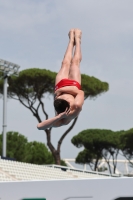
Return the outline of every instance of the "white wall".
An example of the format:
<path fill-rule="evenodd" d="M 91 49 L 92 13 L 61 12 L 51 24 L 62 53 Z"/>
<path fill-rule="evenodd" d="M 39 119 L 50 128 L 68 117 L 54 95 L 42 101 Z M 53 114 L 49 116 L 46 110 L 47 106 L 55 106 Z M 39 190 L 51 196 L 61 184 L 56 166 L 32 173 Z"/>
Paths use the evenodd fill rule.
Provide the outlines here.
<path fill-rule="evenodd" d="M 112 178 L 100 179 L 96 179 L 92 178 L 94 179 L 88 179 L 68 180 L 63 180 L 45 181 L 15 182 L 0 182 L 0 200 L 12 200 L 33 199 L 37 199 L 39 200 L 39 198 L 49 200 L 68 200 L 66 199 L 73 200 L 114 200 L 120 197 L 132 197 L 133 199 L 133 178 Z M 128 200 L 128 198 L 125 199 Z"/>

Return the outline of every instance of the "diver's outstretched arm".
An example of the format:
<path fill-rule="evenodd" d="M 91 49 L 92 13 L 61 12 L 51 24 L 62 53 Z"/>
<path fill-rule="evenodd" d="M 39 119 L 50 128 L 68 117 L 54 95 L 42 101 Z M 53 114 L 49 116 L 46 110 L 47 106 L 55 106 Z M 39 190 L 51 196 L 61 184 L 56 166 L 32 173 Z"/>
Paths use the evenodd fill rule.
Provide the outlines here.
<path fill-rule="evenodd" d="M 62 120 L 63 118 L 67 118 L 68 115 L 70 111 L 71 110 L 67 108 L 65 111 L 52 118 L 45 120 L 38 124 L 37 127 L 39 130 L 44 130 L 51 127 L 54 127 L 57 122 L 59 122 L 58 125 L 58 126 L 62 126 L 63 124 L 62 125 Z"/>
<path fill-rule="evenodd" d="M 43 121 L 37 125 L 37 128 L 40 130 L 44 130 L 53 126 L 54 123 L 60 120 L 60 117 L 58 115 L 54 117 Z"/>

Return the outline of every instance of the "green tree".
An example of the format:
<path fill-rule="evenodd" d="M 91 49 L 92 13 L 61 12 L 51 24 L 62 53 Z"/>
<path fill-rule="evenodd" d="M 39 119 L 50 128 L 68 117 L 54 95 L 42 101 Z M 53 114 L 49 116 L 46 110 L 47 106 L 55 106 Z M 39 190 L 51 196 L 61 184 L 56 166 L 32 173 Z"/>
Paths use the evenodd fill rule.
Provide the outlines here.
<path fill-rule="evenodd" d="M 123 133 L 120 138 L 120 143 L 121 143 L 120 147 L 124 157 L 130 162 L 131 166 L 133 166 L 133 161 L 132 163 L 133 155 L 133 128 L 131 129 L 130 129 L 124 132 Z"/>
<path fill-rule="evenodd" d="M 35 164 L 54 164 L 54 159 L 51 153 L 48 150 L 44 143 L 33 141 L 35 142 L 28 142 L 26 137 L 21 134 L 17 132 L 9 131 L 11 132 L 7 132 L 7 157 L 14 159 L 17 161 L 25 162 Z M 0 134 L 0 155 L 2 155 L 2 134 Z M 65 165 L 62 160 L 60 164 Z"/>
<path fill-rule="evenodd" d="M 112 157 L 113 161 L 113 172 L 114 174 L 116 169 L 117 163 L 117 157 L 119 153 L 120 149 L 119 148 L 119 134 L 120 136 L 121 132 L 114 132 L 110 130 L 98 129 L 88 129 L 81 132 L 77 135 L 72 138 L 72 143 L 78 148 L 82 147 L 86 148 L 84 150 L 80 152 L 76 158 L 76 162 L 80 164 L 84 164 L 87 163 L 90 165 L 91 169 L 95 171 L 98 169 L 98 165 L 100 165 L 101 160 L 103 157 L 108 165 L 108 167 L 111 174 L 112 172 L 110 164 L 110 160 Z"/>
<path fill-rule="evenodd" d="M 109 132 L 106 136 L 106 140 L 104 144 L 103 144 L 105 147 L 102 153 L 103 157 L 106 161 L 106 162 L 108 165 L 108 166 L 110 173 L 114 173 L 115 175 L 117 164 L 117 158 L 120 152 L 120 144 L 121 146 L 120 140 L 120 136 L 122 135 L 124 131 L 122 130 L 120 131 L 113 131 Z M 110 159 L 112 159 L 113 169 L 114 170 L 111 170 Z"/>
<path fill-rule="evenodd" d="M 40 142 L 32 141 L 34 142 L 31 142 L 27 143 L 24 156 L 23 158 L 23 162 L 25 162 L 35 164 L 54 164 L 54 160 L 52 155 L 51 152 L 49 152 L 46 146 L 44 146 L 46 145 Z"/>
<path fill-rule="evenodd" d="M 98 166 L 100 163 L 100 159 L 102 158 L 101 155 L 96 155 L 94 151 L 90 148 L 90 149 L 85 148 L 83 151 L 79 152 L 79 153 L 76 158 L 76 163 L 80 164 L 84 164 L 87 163 L 90 167 L 92 171 L 94 171 L 98 170 Z"/>
<path fill-rule="evenodd" d="M 39 69 L 35 68 L 33 69 L 29 69 L 21 71 L 18 77 L 11 76 L 9 79 L 8 97 L 14 99 L 18 100 L 21 104 L 31 111 L 33 115 L 37 120 L 39 122 L 43 121 L 42 120 L 39 114 L 39 112 L 40 108 L 47 120 L 49 118 L 48 114 L 45 109 L 44 103 L 44 99 L 46 95 L 50 95 L 53 96 L 56 73 L 49 70 L 43 69 Z M 82 75 L 82 89 L 84 90 L 85 94 L 85 100 L 89 97 L 95 97 L 100 94 L 104 92 L 108 91 L 108 83 L 100 81 L 99 79 L 83 74 Z M 56 164 L 60 164 L 60 159 L 61 161 L 60 154 L 61 145 L 63 141 L 63 140 L 66 136 L 72 129 L 76 123 L 77 119 L 78 118 L 75 118 L 70 125 L 68 129 L 65 130 L 65 131 L 60 138 L 57 145 L 57 148 L 55 148 L 51 141 L 51 134 L 52 128 L 46 129 L 45 131 L 47 140 L 47 144 L 49 148 L 53 155 Z M 3 92 L 3 82 L 1 79 L 0 84 L 0 93 L 2 96 Z"/>
<path fill-rule="evenodd" d="M 7 157 L 16 159 L 18 161 L 22 161 L 25 153 L 25 148 L 28 142 L 26 137 L 21 134 L 17 132 L 9 131 L 11 132 L 7 132 Z M 2 156 L 2 134 L 0 134 L 0 153 Z"/>

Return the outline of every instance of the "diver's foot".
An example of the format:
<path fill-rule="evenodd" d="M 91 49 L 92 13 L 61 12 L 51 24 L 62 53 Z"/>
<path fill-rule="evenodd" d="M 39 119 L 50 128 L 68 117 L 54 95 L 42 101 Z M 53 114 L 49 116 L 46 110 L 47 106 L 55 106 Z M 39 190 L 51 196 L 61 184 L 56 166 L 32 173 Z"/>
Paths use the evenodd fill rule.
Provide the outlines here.
<path fill-rule="evenodd" d="M 70 41 L 71 42 L 72 42 L 74 46 L 75 44 L 75 29 L 71 29 L 68 34 Z"/>
<path fill-rule="evenodd" d="M 82 43 L 81 42 L 82 31 L 79 29 L 75 29 L 75 40 L 76 44 L 78 42 Z"/>

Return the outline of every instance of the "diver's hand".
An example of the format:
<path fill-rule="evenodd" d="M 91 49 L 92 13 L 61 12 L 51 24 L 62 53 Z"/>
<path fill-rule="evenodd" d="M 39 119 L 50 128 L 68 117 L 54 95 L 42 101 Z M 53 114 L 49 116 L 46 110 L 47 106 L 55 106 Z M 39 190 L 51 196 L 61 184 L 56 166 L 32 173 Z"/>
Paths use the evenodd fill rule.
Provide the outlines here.
<path fill-rule="evenodd" d="M 60 119 L 67 118 L 69 113 L 70 113 L 70 108 L 66 108 L 66 110 L 58 115 Z"/>

